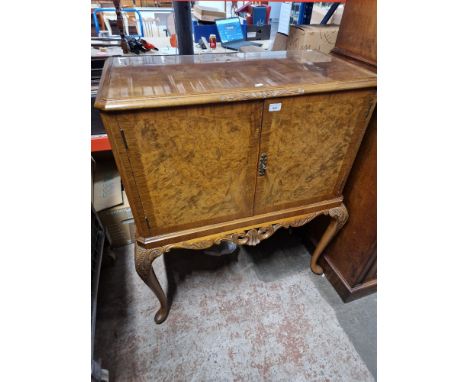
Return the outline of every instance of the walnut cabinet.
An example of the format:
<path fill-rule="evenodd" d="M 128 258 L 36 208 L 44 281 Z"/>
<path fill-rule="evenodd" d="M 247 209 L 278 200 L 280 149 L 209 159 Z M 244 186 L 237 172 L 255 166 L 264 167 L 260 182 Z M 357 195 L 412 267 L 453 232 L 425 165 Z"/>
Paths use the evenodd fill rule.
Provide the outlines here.
<path fill-rule="evenodd" d="M 310 261 L 314 273 L 322 273 L 317 261 L 325 246 L 347 220 L 347 214 L 342 195 L 343 188 L 375 105 L 376 95 L 376 74 L 334 57 L 317 52 L 304 52 L 278 52 L 199 56 L 163 56 L 112 58 L 106 62 L 95 106 L 99 109 L 126 189 L 137 227 L 137 240 L 135 258 L 137 272 L 158 297 L 161 307 L 154 318 L 158 324 L 165 320 L 169 309 L 167 299 L 152 269 L 152 260 L 173 248 L 203 249 L 227 239 L 239 244 L 255 245 L 281 228 L 304 225 L 319 215 L 328 215 L 332 218 Z"/>

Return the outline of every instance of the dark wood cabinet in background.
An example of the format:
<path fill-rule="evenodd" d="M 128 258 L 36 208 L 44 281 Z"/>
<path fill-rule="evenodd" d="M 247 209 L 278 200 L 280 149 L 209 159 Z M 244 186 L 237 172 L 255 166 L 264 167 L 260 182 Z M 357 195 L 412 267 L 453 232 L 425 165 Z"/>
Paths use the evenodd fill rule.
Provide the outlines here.
<path fill-rule="evenodd" d="M 332 52 L 345 57 L 349 57 L 372 66 L 377 66 L 377 4 L 376 0 L 347 0 L 343 14 L 340 27 L 335 46 Z"/>
<path fill-rule="evenodd" d="M 337 237 L 329 244 L 319 262 L 327 277 L 344 301 L 350 301 L 369 294 L 375 292 L 377 287 L 377 114 L 375 109 L 344 190 L 344 199 L 350 214 L 348 222 L 342 229 Z M 313 237 L 323 229 L 320 224 L 312 224 L 306 232 Z"/>
<path fill-rule="evenodd" d="M 375 292 L 377 288 L 377 109 L 376 107 L 368 127 L 344 190 L 344 198 L 350 214 L 348 222 L 328 246 L 319 262 L 323 269 L 327 278 L 332 284 L 344 301 L 349 301 Z M 370 70 L 377 71 L 376 0 L 347 0 L 335 48 L 333 54 Z M 308 241 L 316 242 L 324 228 L 320 221 L 305 228 Z"/>

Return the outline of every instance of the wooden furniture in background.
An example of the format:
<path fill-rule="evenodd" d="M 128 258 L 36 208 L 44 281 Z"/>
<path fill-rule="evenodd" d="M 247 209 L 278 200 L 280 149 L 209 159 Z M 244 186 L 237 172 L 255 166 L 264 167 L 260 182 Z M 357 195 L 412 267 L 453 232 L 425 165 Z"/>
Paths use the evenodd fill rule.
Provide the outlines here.
<path fill-rule="evenodd" d="M 376 185 L 377 177 L 377 121 L 375 109 L 344 190 L 344 197 L 350 216 L 346 225 L 337 236 L 329 245 L 320 260 L 327 278 L 332 284 L 345 302 L 367 295 L 376 291 L 377 285 L 377 189 Z M 307 230 L 318 239 L 321 231 L 313 225 Z"/>
<path fill-rule="evenodd" d="M 376 77 L 374 73 L 320 52 L 303 52 L 274 52 L 224 55 L 109 58 L 105 65 L 95 105 L 101 114 L 134 216 L 138 232 L 135 259 L 137 272 L 158 297 L 161 307 L 154 318 L 158 324 L 165 320 L 169 309 L 168 302 L 152 268 L 153 260 L 173 248 L 203 249 L 224 241 L 254 246 L 283 227 L 296 227 L 306 224 L 319 215 L 329 215 L 332 219 L 311 258 L 311 270 L 316 273 L 323 272 L 317 261 L 328 242 L 345 223 L 348 216 L 342 195 L 342 190 L 375 105 Z"/>
<path fill-rule="evenodd" d="M 336 43 L 333 52 L 346 57 L 349 57 L 370 65 L 377 66 L 377 0 L 347 0 L 344 10 Z"/>
<path fill-rule="evenodd" d="M 330 243 L 320 261 L 327 277 L 344 301 L 349 301 L 376 292 L 377 286 L 377 109 L 375 109 L 344 190 L 344 195 L 350 215 L 349 221 L 337 237 Z M 376 36 L 376 0 L 348 0 L 345 7 L 336 46 L 331 53 L 362 67 L 376 72 L 377 47 Z M 315 241 L 319 240 L 322 229 L 313 229 L 317 226 L 311 225 L 308 230 L 308 237 Z"/>

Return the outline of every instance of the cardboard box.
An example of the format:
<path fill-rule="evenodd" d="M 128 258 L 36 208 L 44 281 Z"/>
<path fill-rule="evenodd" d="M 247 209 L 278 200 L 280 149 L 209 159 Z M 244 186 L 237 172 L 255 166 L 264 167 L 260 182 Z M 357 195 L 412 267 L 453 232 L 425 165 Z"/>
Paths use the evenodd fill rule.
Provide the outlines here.
<path fill-rule="evenodd" d="M 94 170 L 92 174 L 92 203 L 96 211 L 97 212 L 123 203 L 122 189 L 121 182 L 121 178 L 114 161 L 112 158 L 104 158 L 101 160 L 97 160 L 94 164 Z"/>
<path fill-rule="evenodd" d="M 119 247 L 133 243 L 135 240 L 135 225 L 130 206 L 124 190 L 123 195 L 124 202 L 120 205 L 104 210 L 98 213 L 100 219 L 109 238 L 111 246 L 114 248 Z"/>
<path fill-rule="evenodd" d="M 288 36 L 282 33 L 278 32 L 275 37 L 271 51 L 278 51 L 287 50 Z"/>
<path fill-rule="evenodd" d="M 216 8 L 208 7 L 197 4 L 193 7 L 192 12 L 193 16 L 197 19 L 203 21 L 209 21 L 213 22 L 218 19 L 222 19 L 226 18 L 226 14 L 224 11 L 220 11 Z"/>
<path fill-rule="evenodd" d="M 339 26 L 335 25 L 299 25 L 295 26 L 291 25 L 287 45 L 287 50 L 308 50 L 315 49 L 328 54 L 334 47 L 336 42 Z"/>

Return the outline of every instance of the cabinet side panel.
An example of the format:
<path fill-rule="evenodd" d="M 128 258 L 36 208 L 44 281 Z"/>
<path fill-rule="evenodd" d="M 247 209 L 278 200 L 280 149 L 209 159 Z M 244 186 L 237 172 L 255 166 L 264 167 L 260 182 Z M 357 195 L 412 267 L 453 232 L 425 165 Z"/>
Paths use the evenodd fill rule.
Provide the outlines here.
<path fill-rule="evenodd" d="M 156 235 L 253 215 L 253 203 L 262 109 L 262 102 L 254 101 L 228 104 L 183 107 L 145 111 L 135 111 L 123 114 L 119 121 L 119 127 L 125 131 L 128 147 L 128 155 L 145 213 L 149 221 L 151 234 Z"/>
<path fill-rule="evenodd" d="M 101 112 L 101 117 L 111 145 L 113 154 L 126 192 L 138 232 L 142 235 L 148 235 L 149 233 L 145 220 L 145 216 L 133 175 L 125 146 L 121 136 L 118 122 L 120 113 L 107 113 Z"/>
<path fill-rule="evenodd" d="M 255 201 L 255 213 L 264 213 L 284 208 L 288 208 L 340 196 L 343 182 L 347 175 L 366 127 L 369 113 L 375 103 L 375 89 L 362 90 L 293 97 L 265 101 L 261 139 L 261 154 L 266 154 L 267 160 L 265 175 L 258 177 Z"/>

